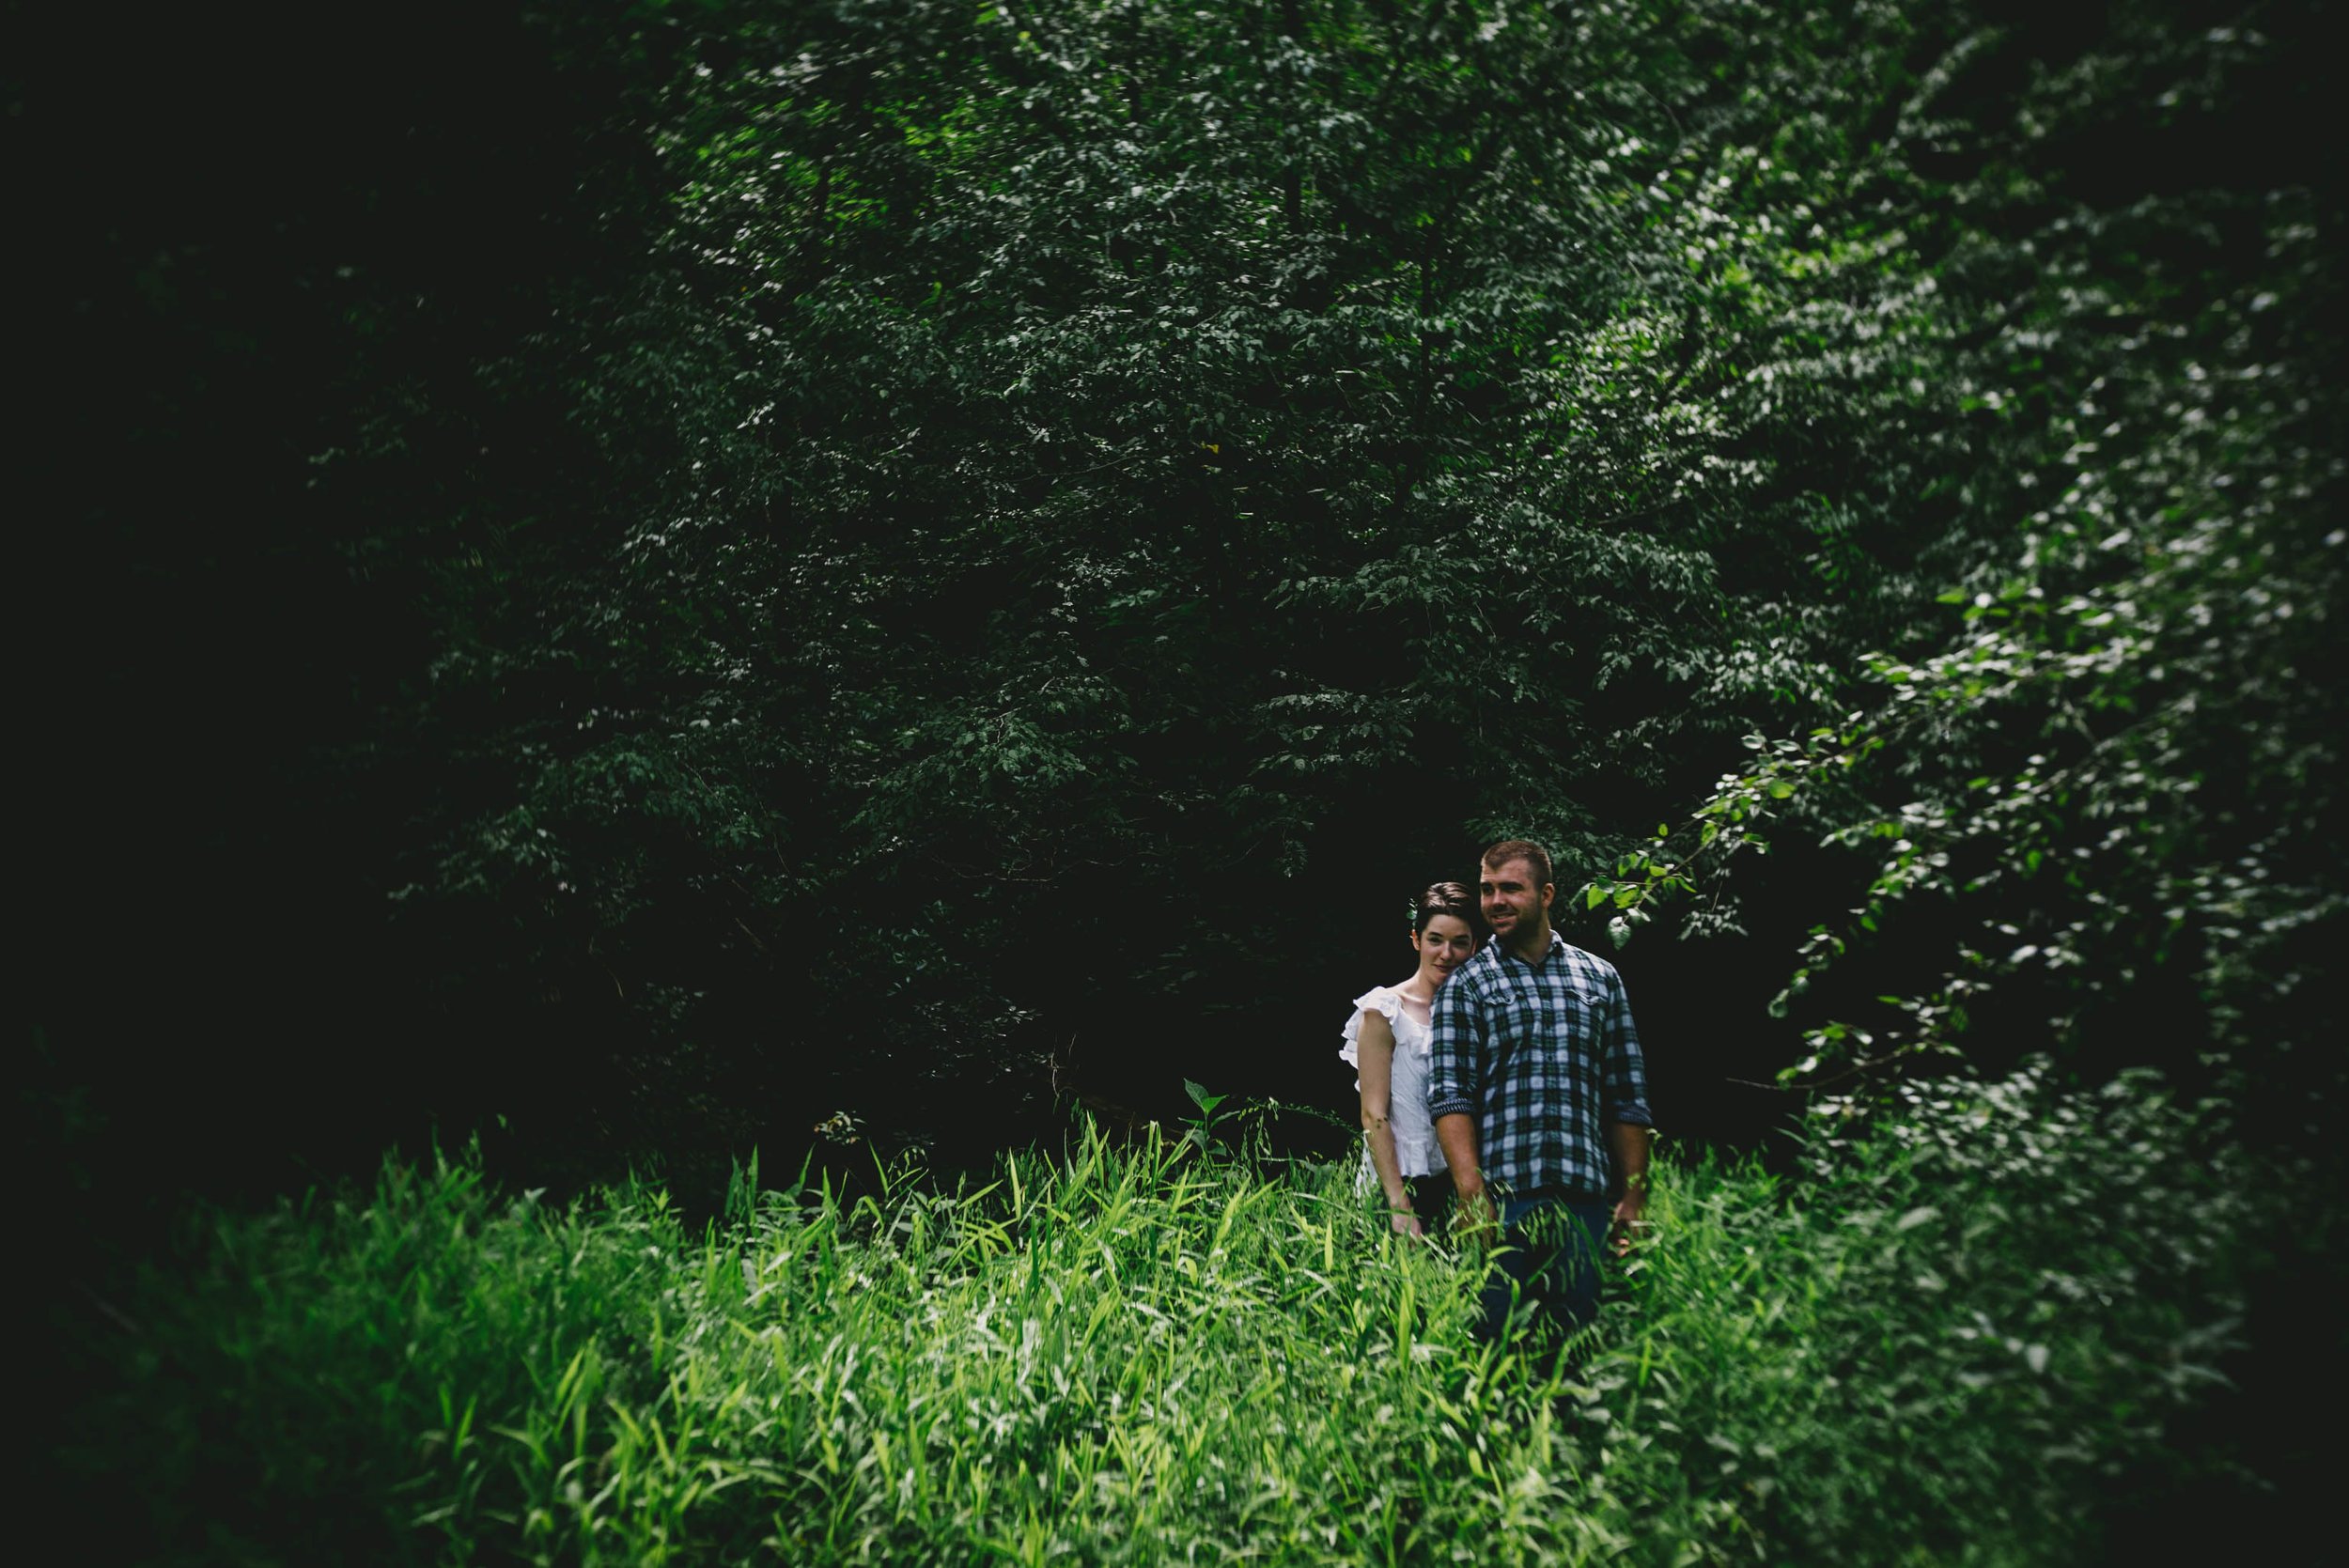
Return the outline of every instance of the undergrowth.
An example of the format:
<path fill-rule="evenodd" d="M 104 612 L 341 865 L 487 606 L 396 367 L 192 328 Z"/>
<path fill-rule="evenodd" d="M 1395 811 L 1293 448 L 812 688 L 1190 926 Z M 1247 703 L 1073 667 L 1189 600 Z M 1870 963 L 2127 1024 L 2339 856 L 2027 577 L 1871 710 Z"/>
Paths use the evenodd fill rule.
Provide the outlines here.
<path fill-rule="evenodd" d="M 160 1561 L 972 1562 L 2068 1562 L 2091 1555 L 2113 1499 L 2180 1477 L 2164 1432 L 2209 1386 L 2233 1334 L 2229 1239 L 2240 1218 L 2224 1161 L 2195 1151 L 2193 1122 L 2141 1081 L 2082 1096 L 2022 1077 L 1917 1087 L 1890 1111 L 1823 1121 L 1802 1176 L 1667 1152 L 1659 1166 L 1654 1238 L 1613 1281 L 1604 1319 L 1563 1374 L 1468 1340 L 1470 1271 L 1366 1216 L 1345 1167 L 1274 1168 L 1176 1141 L 1122 1149 L 1087 1134 L 1064 1154 L 1005 1157 L 990 1184 L 946 1192 L 910 1177 L 855 1202 L 803 1188 L 742 1196 L 727 1222 L 691 1229 L 657 1188 L 631 1185 L 560 1208 L 498 1191 L 467 1158 L 385 1165 L 372 1191 L 209 1217 L 90 1332 L 106 1375 L 71 1417 L 62 1460 L 79 1483 L 107 1490 L 108 1548 Z"/>

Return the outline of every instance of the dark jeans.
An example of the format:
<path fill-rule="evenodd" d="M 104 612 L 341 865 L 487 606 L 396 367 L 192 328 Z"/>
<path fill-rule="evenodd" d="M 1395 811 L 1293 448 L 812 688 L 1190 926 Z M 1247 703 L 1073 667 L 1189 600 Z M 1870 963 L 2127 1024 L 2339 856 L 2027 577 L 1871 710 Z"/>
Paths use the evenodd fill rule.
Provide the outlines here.
<path fill-rule="evenodd" d="M 1480 1299 L 1484 1315 L 1476 1336 L 1486 1341 L 1501 1338 L 1514 1321 L 1547 1337 L 1562 1338 L 1588 1325 L 1597 1314 L 1602 1258 L 1614 1214 L 1611 1203 L 1539 1196 L 1506 1199 L 1501 1203 L 1501 1245 Z"/>

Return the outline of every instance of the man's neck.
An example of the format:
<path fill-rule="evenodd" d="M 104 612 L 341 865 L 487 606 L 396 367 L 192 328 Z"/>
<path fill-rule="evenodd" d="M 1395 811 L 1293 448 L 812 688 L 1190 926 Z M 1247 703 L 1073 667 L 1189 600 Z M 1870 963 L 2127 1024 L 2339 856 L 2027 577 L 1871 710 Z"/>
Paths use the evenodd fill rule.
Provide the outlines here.
<path fill-rule="evenodd" d="M 1552 928 L 1545 917 L 1538 924 L 1529 931 L 1521 927 L 1502 944 L 1512 955 L 1532 966 L 1538 967 L 1548 954 L 1551 944 Z"/>

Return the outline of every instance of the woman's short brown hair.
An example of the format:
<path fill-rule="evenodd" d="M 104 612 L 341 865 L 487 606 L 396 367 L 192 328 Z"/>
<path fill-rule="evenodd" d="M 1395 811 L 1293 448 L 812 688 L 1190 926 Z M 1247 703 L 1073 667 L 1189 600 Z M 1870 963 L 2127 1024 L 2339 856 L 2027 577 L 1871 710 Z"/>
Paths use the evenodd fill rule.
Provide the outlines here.
<path fill-rule="evenodd" d="M 1423 933 L 1428 924 L 1437 915 L 1448 914 L 1461 919 L 1480 940 L 1485 933 L 1476 895 L 1465 885 L 1456 881 L 1432 883 L 1414 898 L 1412 908 L 1412 930 L 1415 937 Z"/>

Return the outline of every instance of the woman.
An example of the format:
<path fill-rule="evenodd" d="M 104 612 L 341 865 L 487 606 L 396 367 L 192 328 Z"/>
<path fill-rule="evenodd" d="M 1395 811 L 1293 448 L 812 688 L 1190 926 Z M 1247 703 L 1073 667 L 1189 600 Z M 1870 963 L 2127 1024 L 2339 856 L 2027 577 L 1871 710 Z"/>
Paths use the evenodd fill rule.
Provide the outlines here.
<path fill-rule="evenodd" d="M 1343 1032 L 1342 1059 L 1357 1069 L 1365 1142 L 1365 1182 L 1374 1178 L 1384 1195 L 1392 1229 L 1399 1234 L 1424 1235 L 1440 1216 L 1452 1188 L 1425 1101 L 1431 1041 L 1430 1010 L 1436 988 L 1475 951 L 1479 938 L 1475 899 L 1463 883 L 1444 882 L 1431 885 L 1414 901 L 1411 943 L 1418 961 L 1414 972 L 1399 985 L 1376 986 L 1359 997 Z"/>

